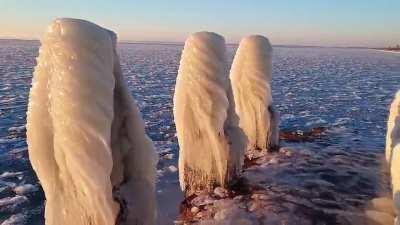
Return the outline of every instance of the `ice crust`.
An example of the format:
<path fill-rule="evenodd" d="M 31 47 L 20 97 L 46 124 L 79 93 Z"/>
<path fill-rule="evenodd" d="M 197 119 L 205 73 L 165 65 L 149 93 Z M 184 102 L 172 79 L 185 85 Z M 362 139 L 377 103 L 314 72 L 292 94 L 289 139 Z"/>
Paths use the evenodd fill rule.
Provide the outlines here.
<path fill-rule="evenodd" d="M 236 112 L 239 117 L 239 124 L 248 138 L 248 143 L 247 150 L 252 150 L 256 149 L 265 150 L 270 150 L 277 147 L 279 143 L 279 116 L 273 105 L 271 89 L 272 48 L 267 38 L 259 35 L 253 35 L 245 38 L 241 41 L 234 58 L 230 73 L 235 104 L 235 108 Z"/>
<path fill-rule="evenodd" d="M 245 137 L 238 125 L 238 119 L 234 111 L 233 98 L 226 67 L 225 44 L 224 38 L 217 34 L 209 32 L 200 32 L 191 35 L 185 43 L 181 58 L 176 84 L 174 98 L 174 117 L 180 149 L 179 153 L 179 176 L 181 187 L 187 194 L 197 190 L 212 190 L 214 186 L 225 186 L 240 170 L 245 144 Z"/>
<path fill-rule="evenodd" d="M 144 125 L 139 112 L 130 95 L 123 79 L 116 50 L 116 34 L 87 21 L 72 19 L 57 19 L 49 27 L 42 41 L 30 91 L 27 118 L 27 138 L 30 161 L 43 187 L 46 198 L 45 218 L 47 225 L 88 224 L 104 225 L 119 224 L 154 224 L 155 218 L 155 172 L 156 158 L 153 146 L 144 131 Z"/>

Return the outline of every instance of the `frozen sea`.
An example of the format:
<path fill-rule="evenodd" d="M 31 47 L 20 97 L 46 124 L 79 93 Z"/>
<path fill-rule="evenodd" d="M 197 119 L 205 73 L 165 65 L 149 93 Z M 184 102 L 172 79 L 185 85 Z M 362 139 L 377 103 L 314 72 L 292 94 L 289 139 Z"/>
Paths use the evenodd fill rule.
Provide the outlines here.
<path fill-rule="evenodd" d="M 316 186 L 330 183 L 329 190 L 334 195 L 319 195 L 319 207 L 328 209 L 332 208 L 328 201 L 336 201 L 335 210 L 346 210 L 347 205 L 362 206 L 365 202 L 379 195 L 387 185 L 382 179 L 380 156 L 383 156 L 388 107 L 395 93 L 400 87 L 400 55 L 386 52 L 364 49 L 296 47 L 275 47 L 273 61 L 273 95 L 274 101 L 281 114 L 281 129 L 285 131 L 306 131 L 316 127 L 325 128 L 324 135 L 315 140 L 295 143 L 282 141 L 282 145 L 304 150 L 314 155 L 312 159 L 301 164 L 301 172 L 292 171 L 279 174 L 280 180 L 275 181 L 277 187 L 285 187 L 281 192 L 287 192 L 288 188 L 303 189 L 315 188 L 301 182 L 304 177 L 320 181 Z M 44 195 L 30 165 L 27 150 L 25 131 L 27 103 L 32 74 L 40 42 L 26 41 L 0 40 L 0 224 L 26 224 L 35 225 L 44 224 Z M 147 132 L 154 142 L 160 155 L 157 189 L 160 210 L 159 214 L 163 224 L 171 224 L 177 215 L 181 196 L 178 190 L 178 175 L 176 169 L 177 165 L 178 149 L 172 113 L 172 98 L 182 45 L 176 44 L 131 44 L 119 44 L 122 68 L 129 87 L 145 119 Z M 232 59 L 236 46 L 232 45 L 228 47 L 228 59 Z M 329 224 L 332 219 L 325 220 L 321 217 L 322 224 Z M 333 163 L 332 159 L 341 160 L 340 164 Z M 308 213 L 300 210 L 296 213 Z M 351 203 L 346 196 L 351 196 Z M 346 165 L 347 170 L 341 168 Z"/>

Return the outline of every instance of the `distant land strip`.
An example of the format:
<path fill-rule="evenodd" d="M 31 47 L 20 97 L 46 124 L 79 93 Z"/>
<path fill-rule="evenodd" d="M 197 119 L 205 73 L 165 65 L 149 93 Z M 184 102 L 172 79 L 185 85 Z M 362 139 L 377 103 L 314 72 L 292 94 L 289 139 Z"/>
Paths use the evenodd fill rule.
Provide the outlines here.
<path fill-rule="evenodd" d="M 385 51 L 396 52 L 400 52 L 400 48 L 395 47 L 395 48 L 370 47 L 360 46 L 330 46 L 308 45 L 294 45 L 288 44 L 284 45 L 280 44 L 275 44 L 277 45 L 272 45 L 273 47 L 292 48 L 331 48 L 352 49 L 368 49 Z M 185 42 L 177 42 L 155 41 L 135 41 L 121 40 L 117 43 L 122 44 L 131 44 L 152 45 L 162 45 L 179 46 L 183 46 Z M 25 39 L 5 38 L 0 38 L 0 44 L 2 43 L 23 42 L 40 43 L 40 40 L 36 39 Z M 227 43 L 228 46 L 236 46 L 239 44 L 237 43 Z"/>

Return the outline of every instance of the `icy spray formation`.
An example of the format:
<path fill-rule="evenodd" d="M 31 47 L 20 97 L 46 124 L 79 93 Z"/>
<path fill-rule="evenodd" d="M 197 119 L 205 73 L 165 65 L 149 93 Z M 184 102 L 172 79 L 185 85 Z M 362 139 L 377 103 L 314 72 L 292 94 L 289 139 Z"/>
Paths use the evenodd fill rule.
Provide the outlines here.
<path fill-rule="evenodd" d="M 248 138 L 248 143 L 247 150 L 271 150 L 277 147 L 279 143 L 279 116 L 273 105 L 271 91 L 271 66 L 272 48 L 267 38 L 258 35 L 254 35 L 245 38 L 241 41 L 236 53 L 231 69 L 230 75 L 236 108 L 236 112 L 240 119 L 239 124 Z"/>
<path fill-rule="evenodd" d="M 233 177 L 240 171 L 242 158 L 245 146 L 245 136 L 238 126 L 238 119 L 235 115 L 232 94 L 226 69 L 225 46 L 224 38 L 214 33 L 206 32 L 200 32 L 192 35 L 187 39 L 181 58 L 176 84 L 174 99 L 174 116 L 180 149 L 179 160 L 179 177 L 182 190 L 189 194 L 197 190 L 210 190 L 216 185 L 226 186 Z"/>
<path fill-rule="evenodd" d="M 390 108 L 390 112 L 387 124 L 386 150 L 386 158 L 390 166 L 391 174 L 392 186 L 394 203 L 397 216 L 400 215 L 400 90 L 396 95 L 392 103 Z M 395 224 L 400 224 L 399 217 L 397 217 Z"/>
<path fill-rule="evenodd" d="M 391 161 L 394 147 L 399 143 L 400 139 L 400 90 L 396 95 L 394 100 L 391 105 L 389 117 L 387 123 L 386 147 L 386 159 L 389 164 Z"/>
<path fill-rule="evenodd" d="M 27 137 L 30 160 L 46 194 L 45 216 L 47 225 L 74 225 L 155 224 L 155 205 L 154 186 L 156 157 L 152 144 L 144 132 L 144 124 L 123 81 L 116 49 L 116 34 L 87 21 L 72 19 L 58 19 L 50 26 L 43 40 L 32 81 L 27 118 Z"/>
<path fill-rule="evenodd" d="M 400 225 L 399 214 L 400 216 L 400 144 L 397 144 L 393 150 L 393 154 L 390 169 L 391 167 L 391 177 L 392 183 L 393 197 L 396 215 L 397 215 L 395 225 Z"/>

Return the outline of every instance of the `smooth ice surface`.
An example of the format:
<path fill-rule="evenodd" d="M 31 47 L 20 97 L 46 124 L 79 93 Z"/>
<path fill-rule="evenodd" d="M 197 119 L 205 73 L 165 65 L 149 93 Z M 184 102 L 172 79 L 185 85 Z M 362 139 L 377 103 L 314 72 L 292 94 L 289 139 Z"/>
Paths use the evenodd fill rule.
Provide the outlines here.
<path fill-rule="evenodd" d="M 254 35 L 245 38 L 241 41 L 234 58 L 230 73 L 230 76 L 235 103 L 236 112 L 239 117 L 239 124 L 248 138 L 248 143 L 247 150 L 259 149 L 264 150 L 275 148 L 279 145 L 279 118 L 278 114 L 273 106 L 271 87 L 272 48 L 267 38 L 258 35 Z"/>
<path fill-rule="evenodd" d="M 86 21 L 71 19 L 58 19 L 50 25 L 40 48 L 30 93 L 27 117 L 27 137 L 30 161 L 41 183 L 46 196 L 46 205 L 45 216 L 47 225 L 88 224 L 102 225 L 139 223 L 144 224 L 155 224 L 155 203 L 154 188 L 156 159 L 152 145 L 144 132 L 144 124 L 123 80 L 118 57 L 116 53 L 116 35 L 112 32 Z"/>
<path fill-rule="evenodd" d="M 180 149 L 179 162 L 179 177 L 182 190 L 189 192 L 199 189 L 210 189 L 215 185 L 225 186 L 232 176 L 236 175 L 240 167 L 241 156 L 243 152 L 243 137 L 237 127 L 237 118 L 233 118 L 234 113 L 229 101 L 231 95 L 226 68 L 225 42 L 224 38 L 214 33 L 206 32 L 200 32 L 192 35 L 187 39 L 182 54 L 176 84 L 174 98 L 174 116 Z"/>

